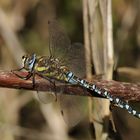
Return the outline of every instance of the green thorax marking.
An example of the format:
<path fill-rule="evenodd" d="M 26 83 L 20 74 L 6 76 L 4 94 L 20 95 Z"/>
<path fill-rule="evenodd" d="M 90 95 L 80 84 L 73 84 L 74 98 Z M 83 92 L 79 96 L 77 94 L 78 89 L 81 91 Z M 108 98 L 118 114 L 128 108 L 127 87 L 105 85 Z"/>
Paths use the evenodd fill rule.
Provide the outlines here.
<path fill-rule="evenodd" d="M 55 58 L 49 58 L 45 56 L 41 57 L 38 58 L 34 68 L 35 71 L 43 75 L 44 76 L 55 79 L 63 81 L 67 81 L 67 79 L 66 74 L 68 70 L 67 67 L 63 66 L 59 60 Z"/>

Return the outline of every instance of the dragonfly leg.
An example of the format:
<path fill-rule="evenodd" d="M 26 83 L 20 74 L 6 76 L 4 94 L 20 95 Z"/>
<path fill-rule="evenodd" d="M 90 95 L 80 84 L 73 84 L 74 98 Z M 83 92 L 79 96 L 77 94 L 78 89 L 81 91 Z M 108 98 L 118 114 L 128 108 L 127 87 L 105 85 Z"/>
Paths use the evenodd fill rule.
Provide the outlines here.
<path fill-rule="evenodd" d="M 52 84 L 53 84 L 54 90 L 54 92 L 53 92 L 56 99 L 54 100 L 57 101 L 57 99 L 56 88 L 55 81 L 46 76 L 43 75 L 39 73 L 35 73 L 42 78 L 46 79 L 47 80 Z"/>
<path fill-rule="evenodd" d="M 35 86 L 35 72 L 33 72 L 32 75 L 32 79 L 33 89 Z"/>
<path fill-rule="evenodd" d="M 22 76 L 16 73 L 16 71 L 20 71 L 26 68 L 23 67 L 18 69 L 12 70 L 10 71 L 18 77 L 22 79 L 27 80 L 32 76 L 32 73 L 31 72 L 27 72 L 29 73 L 25 76 Z"/>
<path fill-rule="evenodd" d="M 11 72 L 18 71 L 20 71 L 26 68 L 23 67 L 22 68 L 11 70 Z"/>
<path fill-rule="evenodd" d="M 24 69 L 24 67 L 20 68 L 12 70 L 10 71 L 14 73 L 16 71 L 20 71 Z"/>
<path fill-rule="evenodd" d="M 29 73 L 25 76 L 22 76 L 18 74 L 13 71 L 13 75 L 14 74 L 18 77 L 22 79 L 27 80 L 33 75 L 31 72 L 27 72 Z"/>
<path fill-rule="evenodd" d="M 28 75 L 23 78 L 24 80 L 28 80 L 33 74 L 34 73 L 28 72 Z"/>
<path fill-rule="evenodd" d="M 41 74 L 37 72 L 35 73 L 42 78 L 46 79 L 47 80 L 52 84 L 53 84 L 53 81 L 48 77 Z"/>

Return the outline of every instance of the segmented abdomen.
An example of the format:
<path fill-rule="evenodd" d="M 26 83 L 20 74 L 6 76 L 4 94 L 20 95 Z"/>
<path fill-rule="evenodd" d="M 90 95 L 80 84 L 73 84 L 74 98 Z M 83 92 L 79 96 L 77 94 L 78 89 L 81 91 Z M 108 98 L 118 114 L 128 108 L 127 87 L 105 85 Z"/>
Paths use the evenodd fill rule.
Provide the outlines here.
<path fill-rule="evenodd" d="M 82 86 L 83 87 L 95 92 L 100 95 L 110 100 L 111 102 L 112 103 L 116 105 L 121 108 L 122 108 L 126 110 L 131 114 L 138 118 L 140 118 L 140 113 L 135 110 L 129 105 L 124 101 L 117 97 L 113 96 L 107 91 L 103 89 L 99 88 L 94 84 L 92 84 L 88 82 L 85 80 L 79 78 L 75 76 L 72 72 L 68 72 L 67 75 L 67 81 L 72 84 L 77 84 Z"/>

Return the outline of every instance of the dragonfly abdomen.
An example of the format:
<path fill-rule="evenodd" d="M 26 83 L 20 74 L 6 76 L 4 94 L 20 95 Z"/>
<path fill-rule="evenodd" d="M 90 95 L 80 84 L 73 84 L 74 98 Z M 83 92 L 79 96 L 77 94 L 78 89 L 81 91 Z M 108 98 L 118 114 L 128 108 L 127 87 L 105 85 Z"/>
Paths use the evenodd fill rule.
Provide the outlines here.
<path fill-rule="evenodd" d="M 110 100 L 111 102 L 112 103 L 119 107 L 124 109 L 128 111 L 128 113 L 132 114 L 133 115 L 138 118 L 140 118 L 140 113 L 135 110 L 129 105 L 124 101 L 117 97 L 113 96 L 107 91 L 103 89 L 98 88 L 95 84 L 92 84 L 88 82 L 85 80 L 79 78 L 75 76 L 72 72 L 68 72 L 67 75 L 68 82 L 72 84 L 78 84 L 82 86 L 83 87 L 95 92 L 100 95 Z"/>

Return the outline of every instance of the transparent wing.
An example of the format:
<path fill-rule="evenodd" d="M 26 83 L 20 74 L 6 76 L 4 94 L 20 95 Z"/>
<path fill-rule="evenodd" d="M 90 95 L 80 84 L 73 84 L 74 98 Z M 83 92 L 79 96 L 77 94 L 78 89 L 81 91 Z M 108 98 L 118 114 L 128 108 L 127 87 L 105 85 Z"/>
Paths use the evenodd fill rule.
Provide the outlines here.
<path fill-rule="evenodd" d="M 60 103 L 61 111 L 62 115 L 64 119 L 64 120 L 69 127 L 72 127 L 79 123 L 80 121 L 84 119 L 87 113 L 87 98 L 82 97 L 78 96 L 64 95 L 60 95 L 58 98 Z"/>
<path fill-rule="evenodd" d="M 49 42 L 50 54 L 56 58 L 60 58 L 58 59 L 61 60 L 61 61 L 65 59 L 67 55 L 68 54 L 71 47 L 71 43 L 69 38 L 66 34 L 62 28 L 63 27 L 60 27 L 56 20 L 51 20 L 53 21 L 48 21 L 48 25 L 49 37 Z"/>
<path fill-rule="evenodd" d="M 76 65 L 77 66 L 77 70 L 74 71 L 78 76 L 81 71 L 80 77 L 82 74 L 82 78 L 85 72 L 85 59 L 84 48 L 82 44 L 80 43 L 75 43 L 71 45 L 71 42 L 69 38 L 65 32 L 64 32 L 63 28 L 59 26 L 58 22 L 55 20 L 48 22 L 49 32 L 49 40 L 50 54 L 56 58 L 59 58 L 63 64 L 69 67 L 71 71 L 72 70 L 75 70 L 73 69 Z"/>
<path fill-rule="evenodd" d="M 49 42 L 50 54 L 54 57 L 59 59 L 63 64 L 64 65 L 68 66 L 68 68 L 78 76 L 83 77 L 85 76 L 85 61 L 84 48 L 82 44 L 80 43 L 74 43 L 72 46 L 69 38 L 64 31 L 58 24 L 57 21 L 53 20 L 48 22 L 49 38 Z M 86 99 L 85 98 L 74 96 L 72 96 L 61 94 L 60 95 L 58 98 L 59 103 L 60 101 L 60 105 L 62 112 L 63 117 L 65 121 L 69 126 L 73 126 L 77 124 L 85 115 L 84 110 L 86 107 L 82 99 Z M 63 92 L 63 89 L 62 90 Z"/>
<path fill-rule="evenodd" d="M 80 43 L 75 43 L 71 45 L 71 48 L 67 56 L 67 65 L 72 72 L 73 72 L 78 76 L 82 78 L 83 77 L 85 77 L 85 72 L 86 74 L 85 67 L 85 55 L 84 46 Z"/>
<path fill-rule="evenodd" d="M 48 104 L 53 102 L 56 101 L 56 97 L 54 93 L 50 91 L 51 92 L 37 92 L 37 101 L 38 99 L 41 103 Z"/>
<path fill-rule="evenodd" d="M 65 121 L 70 127 L 74 126 L 80 122 L 80 121 L 84 119 L 87 113 L 87 98 L 85 97 L 76 96 L 66 95 L 60 95 L 59 99 L 60 101 L 60 106 L 62 110 L 62 114 Z M 67 63 L 67 65 L 71 71 L 75 73 L 77 76 L 81 77 L 85 77 L 85 59 L 84 46 L 80 43 L 75 43 L 73 44 L 72 44 L 70 49 L 69 52 L 66 57 Z"/>

